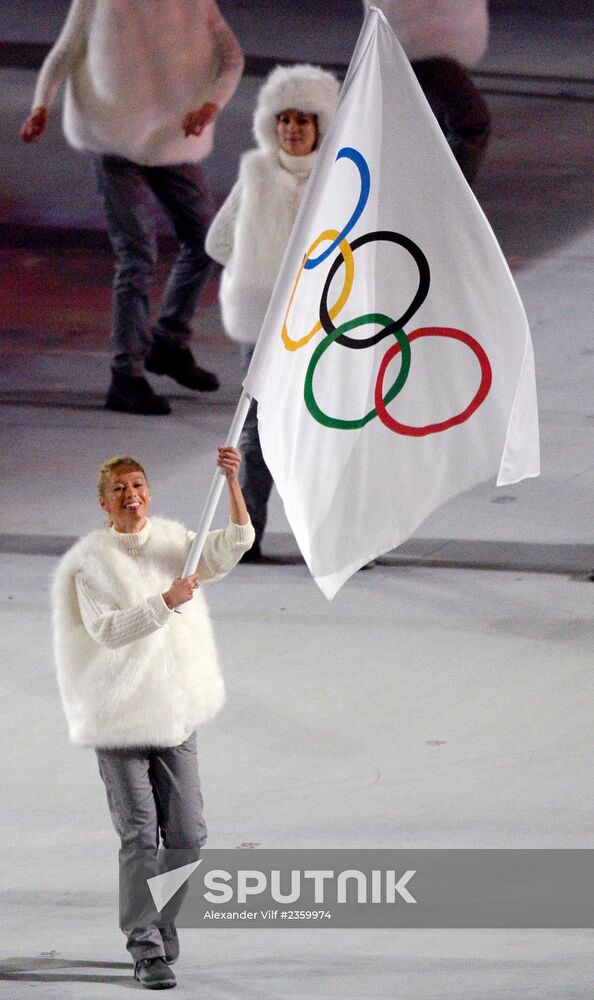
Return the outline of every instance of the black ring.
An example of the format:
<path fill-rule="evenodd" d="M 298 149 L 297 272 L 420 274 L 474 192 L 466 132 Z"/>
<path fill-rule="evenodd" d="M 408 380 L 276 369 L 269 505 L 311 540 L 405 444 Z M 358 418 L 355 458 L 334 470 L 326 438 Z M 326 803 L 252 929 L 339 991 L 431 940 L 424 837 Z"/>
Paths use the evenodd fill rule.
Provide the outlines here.
<path fill-rule="evenodd" d="M 388 231 L 376 231 L 361 236 L 350 244 L 352 251 L 367 243 L 381 240 L 391 242 L 401 246 L 411 254 L 419 270 L 419 285 L 411 302 L 403 314 L 389 325 L 366 339 L 358 339 L 342 333 L 334 342 L 353 349 L 362 349 L 372 346 L 403 327 L 419 308 L 427 296 L 430 285 L 430 270 L 428 261 L 421 249 L 409 238 L 399 233 Z M 328 298 L 331 282 L 338 269 L 344 262 L 344 257 L 340 248 L 329 272 L 320 298 L 319 319 L 327 335 L 334 333 L 336 329 L 329 314 L 328 305 Z"/>

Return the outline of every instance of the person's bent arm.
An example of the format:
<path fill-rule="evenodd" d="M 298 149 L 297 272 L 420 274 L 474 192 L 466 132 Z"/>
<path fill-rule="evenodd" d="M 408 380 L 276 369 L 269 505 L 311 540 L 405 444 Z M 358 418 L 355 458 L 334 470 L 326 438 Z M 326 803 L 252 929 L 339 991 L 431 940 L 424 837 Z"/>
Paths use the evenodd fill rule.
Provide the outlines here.
<path fill-rule="evenodd" d="M 206 538 L 197 571 L 199 582 L 216 582 L 224 576 L 237 564 L 244 552 L 248 550 L 254 542 L 255 534 L 240 486 L 238 473 L 241 459 L 238 449 L 227 447 L 219 447 L 217 465 L 225 473 L 229 498 L 230 522 L 226 528 L 209 532 Z M 189 534 L 189 540 L 194 536 Z"/>
<path fill-rule="evenodd" d="M 225 106 L 234 94 L 242 75 L 244 67 L 244 57 L 240 44 L 221 14 L 215 0 L 208 0 L 209 6 L 208 25 L 213 37 L 217 55 L 217 73 L 208 98 L 221 108 Z"/>
<path fill-rule="evenodd" d="M 75 576 L 76 589 L 81 616 L 84 626 L 93 640 L 106 647 L 116 649 L 147 636 L 161 628 L 169 620 L 174 608 L 191 600 L 198 584 L 196 573 L 184 579 L 174 579 L 168 590 L 161 594 L 157 594 L 128 609 L 110 609 L 91 589 L 85 581 L 84 574 L 80 573 Z"/>
<path fill-rule="evenodd" d="M 41 137 L 45 131 L 49 112 L 55 99 L 56 94 L 61 84 L 66 77 L 85 39 L 89 14 L 95 0 L 74 0 L 59 37 L 46 58 L 38 75 L 31 112 L 21 128 L 20 135 L 24 142 L 32 142 Z"/>
<path fill-rule="evenodd" d="M 221 109 L 228 103 L 236 89 L 244 69 L 244 59 L 240 44 L 222 16 L 214 0 L 205 0 L 208 8 L 207 19 L 208 31 L 212 39 L 213 47 L 213 58 L 216 74 L 208 92 L 208 99 L 198 107 L 190 110 L 184 117 L 182 126 L 186 136 L 200 136 L 206 126 L 214 122 Z"/>
<path fill-rule="evenodd" d="M 217 465 L 224 472 L 227 484 L 230 508 L 230 519 L 235 525 L 246 526 L 250 524 L 250 518 L 241 489 L 239 482 L 239 469 L 241 458 L 239 451 L 231 446 L 218 447 Z"/>

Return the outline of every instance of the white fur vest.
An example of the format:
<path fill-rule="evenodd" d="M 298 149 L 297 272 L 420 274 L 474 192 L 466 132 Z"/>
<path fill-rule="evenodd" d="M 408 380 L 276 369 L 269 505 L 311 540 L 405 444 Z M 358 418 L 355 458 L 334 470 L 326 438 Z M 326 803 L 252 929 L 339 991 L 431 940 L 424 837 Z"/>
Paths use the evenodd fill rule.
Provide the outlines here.
<path fill-rule="evenodd" d="M 128 609 L 165 590 L 183 565 L 190 544 L 183 525 L 155 517 L 151 522 L 151 534 L 141 551 L 133 554 L 122 549 L 110 531 L 102 528 L 82 538 L 61 559 L 54 577 L 52 591 L 55 657 L 60 691 L 72 742 L 102 747 L 149 746 L 174 746 L 184 741 L 197 725 L 211 718 L 223 704 L 224 692 L 208 610 L 200 589 L 185 607 L 182 615 L 172 614 L 166 623 L 151 634 L 117 649 L 107 648 L 92 639 L 82 621 L 75 585 L 75 575 L 83 572 L 85 582 L 101 604 L 113 609 Z"/>
<path fill-rule="evenodd" d="M 253 150 L 245 154 L 242 160 L 237 184 L 229 200 L 231 206 L 236 205 L 236 218 L 233 212 L 225 222 L 223 211 L 220 220 L 230 232 L 232 251 L 225 264 L 220 286 L 220 304 L 225 331 L 232 339 L 241 343 L 254 344 L 260 331 L 279 269 L 306 186 L 308 173 L 295 173 L 283 166 L 276 151 Z M 215 218 L 206 245 L 207 251 L 217 259 L 216 241 L 218 224 Z M 304 161 L 302 166 L 311 172 L 316 152 L 306 157 L 289 159 Z"/>
<path fill-rule="evenodd" d="M 308 64 L 274 68 L 260 89 L 254 114 L 254 132 L 259 148 L 248 152 L 242 157 L 238 180 L 210 226 L 206 241 L 206 252 L 225 267 L 220 286 L 221 312 L 226 333 L 235 341 L 252 345 L 256 343 L 299 207 L 320 146 L 327 132 L 337 105 L 339 90 L 338 82 L 330 72 Z M 318 131 L 317 149 L 303 157 L 290 156 L 279 147 L 277 115 L 289 108 L 316 115 Z"/>

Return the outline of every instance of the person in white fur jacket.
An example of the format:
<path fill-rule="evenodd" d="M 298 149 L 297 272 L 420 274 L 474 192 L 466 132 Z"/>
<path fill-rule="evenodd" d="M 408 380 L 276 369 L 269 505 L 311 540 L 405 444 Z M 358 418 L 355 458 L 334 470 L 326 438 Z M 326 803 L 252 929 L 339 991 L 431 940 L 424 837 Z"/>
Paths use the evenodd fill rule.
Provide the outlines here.
<path fill-rule="evenodd" d="M 259 147 L 243 155 L 238 179 L 212 223 L 206 238 L 206 251 L 224 267 L 220 287 L 220 302 L 225 331 L 240 347 L 243 372 L 247 371 L 284 252 L 319 149 L 336 109 L 339 87 L 334 74 L 311 65 L 302 64 L 274 69 L 260 90 L 254 116 L 253 131 Z M 262 560 L 261 541 L 265 529 L 272 479 L 263 458 L 257 428 L 257 403 L 252 401 L 240 441 L 243 458 L 242 488 L 255 532 L 255 543 L 243 561 Z"/>
<path fill-rule="evenodd" d="M 146 903 L 146 879 L 161 873 L 168 849 L 174 852 L 171 868 L 194 860 L 206 838 L 196 754 L 196 726 L 214 716 L 224 702 L 224 691 L 212 629 L 200 584 L 214 582 L 229 572 L 253 542 L 254 534 L 239 483 L 240 454 L 235 448 L 219 448 L 218 465 L 225 472 L 230 504 L 230 522 L 225 529 L 209 532 L 196 573 L 179 579 L 193 536 L 178 522 L 148 517 L 152 494 L 143 467 L 130 456 L 119 456 L 102 465 L 99 480 L 99 503 L 108 515 L 109 525 L 83 537 L 63 556 L 54 575 L 52 589 L 54 644 L 58 681 L 71 741 L 95 748 L 114 826 L 120 837 L 120 924 L 135 964 L 135 976 L 146 988 L 169 988 L 177 981 L 167 964 L 176 960 L 180 948 L 174 921 L 183 897 L 176 895 L 174 904 L 158 920 Z M 165 850 L 158 858 L 159 828 Z M 183 603 L 183 614 L 174 612 Z"/>
<path fill-rule="evenodd" d="M 42 137 L 58 88 L 66 80 L 63 124 L 69 144 L 91 155 L 106 214 L 109 234 L 116 259 L 111 341 L 112 377 L 105 405 L 112 410 L 144 414 L 169 414 L 169 400 L 153 392 L 144 370 L 169 375 L 182 385 L 202 392 L 218 389 L 217 377 L 196 365 L 190 350 L 190 321 L 211 265 L 204 249 L 209 200 L 199 163 L 212 149 L 214 122 L 221 108 L 230 100 L 241 77 L 243 62 L 242 50 L 213 0 L 74 0 L 61 33 L 44 62 L 37 81 L 31 113 L 21 128 L 21 138 L 29 143 Z M 155 201 L 166 212 L 181 246 L 166 287 L 155 331 L 151 336 L 149 290 L 156 262 Z"/>
<path fill-rule="evenodd" d="M 401 43 L 429 103 L 467 181 L 472 185 L 483 159 L 490 134 L 491 117 L 488 105 L 466 70 L 476 65 L 485 53 L 488 36 L 488 17 L 487 0 L 362 0 L 364 11 L 372 4 L 382 10 Z"/>

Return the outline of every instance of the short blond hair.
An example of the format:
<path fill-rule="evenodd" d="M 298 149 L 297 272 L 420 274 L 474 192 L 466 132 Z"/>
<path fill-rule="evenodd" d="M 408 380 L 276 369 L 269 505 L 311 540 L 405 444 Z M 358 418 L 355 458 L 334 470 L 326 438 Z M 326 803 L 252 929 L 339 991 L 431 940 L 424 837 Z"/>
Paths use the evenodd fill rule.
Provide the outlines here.
<path fill-rule="evenodd" d="M 104 497 L 106 483 L 109 476 L 118 471 L 124 470 L 131 471 L 138 471 L 143 474 L 148 484 L 148 480 L 144 468 L 133 456 L 119 455 L 113 457 L 102 464 L 99 471 L 97 483 L 98 491 L 100 497 Z"/>

